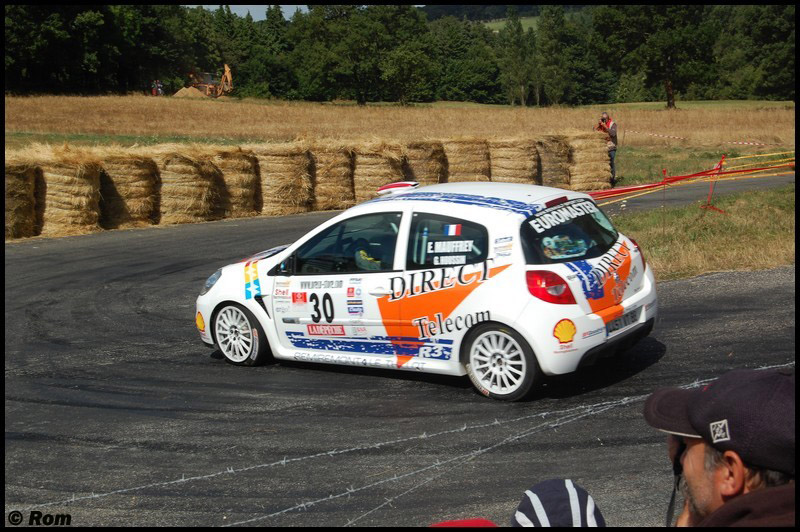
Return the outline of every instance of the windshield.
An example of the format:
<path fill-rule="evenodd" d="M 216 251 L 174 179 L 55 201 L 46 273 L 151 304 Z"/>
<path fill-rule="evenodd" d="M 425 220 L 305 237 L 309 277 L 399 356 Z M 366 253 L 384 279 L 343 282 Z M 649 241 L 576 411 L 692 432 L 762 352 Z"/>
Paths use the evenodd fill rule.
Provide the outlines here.
<path fill-rule="evenodd" d="M 618 233 L 603 212 L 589 199 L 580 198 L 564 202 L 539 212 L 524 221 L 521 228 L 521 238 L 527 264 L 550 264 L 589 259 L 601 256 L 608 251 L 618 238 Z"/>

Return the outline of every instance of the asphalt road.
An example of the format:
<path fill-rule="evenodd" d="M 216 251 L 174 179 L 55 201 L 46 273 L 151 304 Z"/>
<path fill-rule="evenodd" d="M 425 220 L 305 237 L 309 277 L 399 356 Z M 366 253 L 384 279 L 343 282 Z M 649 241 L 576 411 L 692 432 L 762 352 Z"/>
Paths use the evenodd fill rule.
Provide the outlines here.
<path fill-rule="evenodd" d="M 234 367 L 200 343 L 193 322 L 194 299 L 206 277 L 221 265 L 296 238 L 335 213 L 314 214 L 123 231 L 57 239 L 34 239 L 5 245 L 5 512 L 21 511 L 26 523 L 32 513 L 71 515 L 71 525 L 425 526 L 437 521 L 482 516 L 506 525 L 525 489 L 546 478 L 567 477 L 589 490 L 610 526 L 662 525 L 672 482 L 663 436 L 646 425 L 641 416 L 644 399 L 655 387 L 698 384 L 731 368 L 795 365 L 795 267 L 767 271 L 718 273 L 659 284 L 660 314 L 654 333 L 623 356 L 570 376 L 551 379 L 533 401 L 510 404 L 491 401 L 474 392 L 467 379 L 287 362 L 254 368 Z"/>
<path fill-rule="evenodd" d="M 707 182 L 698 182 L 689 184 L 681 183 L 626 201 L 619 201 L 623 198 L 612 198 L 597 201 L 608 215 L 618 214 L 622 212 L 654 209 L 662 206 L 669 206 L 684 205 L 693 203 L 706 204 L 711 184 Z M 785 175 L 761 178 L 739 179 L 715 181 L 711 205 L 715 204 L 713 199 L 725 194 L 763 188 L 781 186 L 795 182 L 795 173 Z M 627 185 L 623 180 L 618 186 L 623 187 Z"/>

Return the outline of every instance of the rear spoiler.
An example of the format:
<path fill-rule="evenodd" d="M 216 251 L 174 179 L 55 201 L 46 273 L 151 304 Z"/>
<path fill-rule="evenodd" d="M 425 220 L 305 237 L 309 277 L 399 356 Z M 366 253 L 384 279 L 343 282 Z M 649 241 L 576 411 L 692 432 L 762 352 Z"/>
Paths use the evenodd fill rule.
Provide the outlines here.
<path fill-rule="evenodd" d="M 396 182 L 385 185 L 379 188 L 377 192 L 379 196 L 384 196 L 395 195 L 409 192 L 419 187 L 419 183 L 412 181 L 404 181 L 400 182 Z"/>

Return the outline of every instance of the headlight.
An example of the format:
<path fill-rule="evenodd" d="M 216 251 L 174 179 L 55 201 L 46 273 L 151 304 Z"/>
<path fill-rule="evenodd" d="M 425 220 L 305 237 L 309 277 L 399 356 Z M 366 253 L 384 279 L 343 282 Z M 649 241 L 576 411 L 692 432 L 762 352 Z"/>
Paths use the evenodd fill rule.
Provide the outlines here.
<path fill-rule="evenodd" d="M 210 276 L 205 283 L 200 295 L 204 295 L 214 286 L 221 276 L 222 270 L 220 269 Z"/>

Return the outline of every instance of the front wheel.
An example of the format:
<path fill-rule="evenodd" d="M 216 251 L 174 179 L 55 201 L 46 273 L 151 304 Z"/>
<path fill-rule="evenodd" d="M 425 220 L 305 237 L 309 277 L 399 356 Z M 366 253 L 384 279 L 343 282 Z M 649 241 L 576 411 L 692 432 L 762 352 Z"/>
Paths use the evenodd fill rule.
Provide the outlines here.
<path fill-rule="evenodd" d="M 532 349 L 519 333 L 510 328 L 498 325 L 486 324 L 475 328 L 465 340 L 466 368 L 470 379 L 477 390 L 487 396 L 498 400 L 515 401 L 525 398 L 541 379 L 541 372 Z"/>
<path fill-rule="evenodd" d="M 218 310 L 214 318 L 214 329 L 216 345 L 229 362 L 236 365 L 254 366 L 265 362 L 269 356 L 269 348 L 263 329 L 251 312 L 238 304 L 229 303 Z"/>

